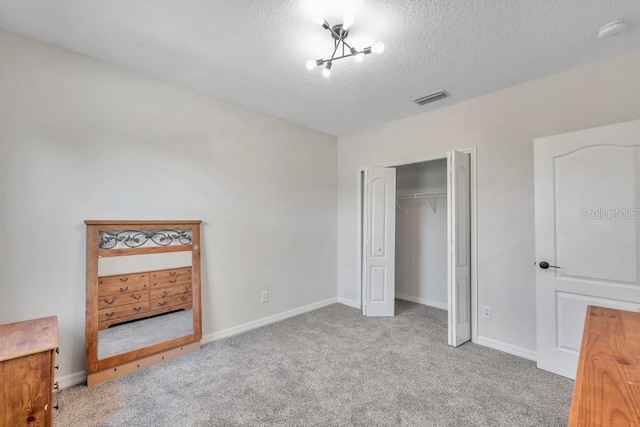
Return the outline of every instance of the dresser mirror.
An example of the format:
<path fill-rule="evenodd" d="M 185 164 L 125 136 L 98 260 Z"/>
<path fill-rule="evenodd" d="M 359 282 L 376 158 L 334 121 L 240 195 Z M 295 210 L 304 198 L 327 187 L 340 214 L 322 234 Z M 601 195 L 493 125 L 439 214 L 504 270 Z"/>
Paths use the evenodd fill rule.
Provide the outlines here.
<path fill-rule="evenodd" d="M 192 251 L 98 258 L 98 269 L 99 294 L 98 303 L 98 361 L 106 358 L 193 333 L 192 284 L 191 266 Z M 100 284 L 105 291 L 100 292 Z M 143 276 L 141 281 L 135 280 Z M 110 286 L 113 282 L 118 286 Z"/>
<path fill-rule="evenodd" d="M 88 380 L 90 386 L 107 380 L 198 349 L 201 337 L 200 286 L 200 256 L 199 221 L 84 221 L 87 225 L 87 296 L 86 349 Z"/>

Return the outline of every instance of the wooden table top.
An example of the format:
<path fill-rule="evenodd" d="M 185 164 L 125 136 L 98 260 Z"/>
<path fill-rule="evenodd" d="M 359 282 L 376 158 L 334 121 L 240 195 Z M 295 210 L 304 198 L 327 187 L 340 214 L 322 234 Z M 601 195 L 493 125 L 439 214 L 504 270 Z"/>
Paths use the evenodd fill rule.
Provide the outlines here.
<path fill-rule="evenodd" d="M 593 306 L 589 306 L 587 312 L 569 422 L 569 427 L 580 426 L 640 426 L 640 313 Z"/>
<path fill-rule="evenodd" d="M 11 359 L 45 351 L 54 349 L 58 347 L 58 339 L 57 316 L 48 317 L 18 322 L 0 325 L 0 362 Z"/>

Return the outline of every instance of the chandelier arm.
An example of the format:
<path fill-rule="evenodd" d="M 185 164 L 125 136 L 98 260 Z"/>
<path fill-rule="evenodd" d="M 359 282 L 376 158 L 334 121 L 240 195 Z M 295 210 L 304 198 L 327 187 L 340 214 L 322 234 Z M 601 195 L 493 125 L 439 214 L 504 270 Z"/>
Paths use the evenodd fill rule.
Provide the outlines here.
<path fill-rule="evenodd" d="M 343 40 L 342 43 L 350 50 L 355 49 L 351 47 L 347 42 Z"/>
<path fill-rule="evenodd" d="M 329 62 L 333 60 L 340 44 L 340 42 L 338 41 L 336 41 L 334 50 L 330 60 L 324 62 Z"/>
<path fill-rule="evenodd" d="M 321 65 L 325 63 L 330 62 L 341 59 L 354 56 L 360 53 L 362 53 L 366 54 L 367 53 L 363 50 L 364 51 L 358 51 L 354 53 L 345 54 L 341 56 L 337 57 L 333 57 L 330 59 L 319 60 L 317 61 L 322 61 L 317 65 Z"/>
<path fill-rule="evenodd" d="M 345 40 L 348 35 L 349 31 L 347 30 L 349 29 L 345 30 L 342 29 L 342 25 L 338 25 L 334 26 L 328 26 L 323 28 L 326 28 L 332 34 L 332 38 L 339 43 L 341 42 L 344 43 L 347 47 L 351 48 L 348 43 L 347 44 Z M 340 29 L 338 33 L 336 30 L 334 29 L 339 27 Z"/>
<path fill-rule="evenodd" d="M 324 26 L 323 24 L 323 28 L 327 29 L 333 36 L 335 44 L 343 43 L 343 52 L 345 46 L 350 50 L 354 49 L 345 41 L 346 36 L 348 33 L 348 31 L 341 31 L 340 33 L 336 32 L 332 26 L 326 21 Z"/>

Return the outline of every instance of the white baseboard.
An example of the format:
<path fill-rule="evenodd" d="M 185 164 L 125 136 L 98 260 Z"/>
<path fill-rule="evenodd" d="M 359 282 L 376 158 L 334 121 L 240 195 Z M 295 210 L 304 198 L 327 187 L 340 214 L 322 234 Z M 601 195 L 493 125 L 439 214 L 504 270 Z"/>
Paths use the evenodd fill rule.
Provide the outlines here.
<path fill-rule="evenodd" d="M 533 361 L 537 361 L 537 356 L 536 352 L 531 350 L 509 344 L 499 341 L 479 336 L 478 335 L 476 343 L 480 345 L 514 355 Z"/>
<path fill-rule="evenodd" d="M 448 309 L 447 303 L 443 303 L 438 301 L 416 297 L 400 293 L 396 293 L 394 298 L 404 300 L 421 304 L 437 308 L 445 310 L 449 310 Z"/>
<path fill-rule="evenodd" d="M 337 302 L 339 303 L 353 308 L 360 309 L 361 307 L 360 303 L 357 301 L 348 299 L 341 297 L 337 297 Z"/>
<path fill-rule="evenodd" d="M 58 383 L 59 389 L 63 389 L 80 384 L 86 383 L 86 379 L 87 377 L 85 371 L 81 371 L 59 377 L 56 377 L 56 382 Z"/>
<path fill-rule="evenodd" d="M 337 302 L 337 298 L 331 298 L 326 300 L 300 307 L 260 319 L 220 331 L 209 334 L 202 337 L 201 342 L 203 345 L 214 341 L 242 333 L 280 321 L 324 307 L 328 306 Z"/>

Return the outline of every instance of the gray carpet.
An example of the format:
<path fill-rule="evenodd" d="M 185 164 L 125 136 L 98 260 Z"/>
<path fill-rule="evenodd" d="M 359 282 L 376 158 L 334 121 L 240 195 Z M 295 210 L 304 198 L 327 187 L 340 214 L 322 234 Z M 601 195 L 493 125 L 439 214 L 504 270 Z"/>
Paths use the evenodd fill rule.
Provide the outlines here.
<path fill-rule="evenodd" d="M 124 352 L 140 348 L 146 346 L 193 333 L 193 310 L 182 310 L 174 312 L 119 325 L 112 326 L 98 332 L 98 359 L 109 357 Z"/>
<path fill-rule="evenodd" d="M 567 422 L 573 387 L 572 381 L 537 369 L 533 362 L 470 343 L 454 349 L 446 345 L 446 311 L 397 300 L 395 318 L 364 318 L 358 310 L 337 304 L 275 324 L 206 345 L 198 352 L 89 389 L 83 386 L 69 388 L 57 394 L 61 408 L 56 414 L 56 426 L 510 426 L 564 426 Z"/>

